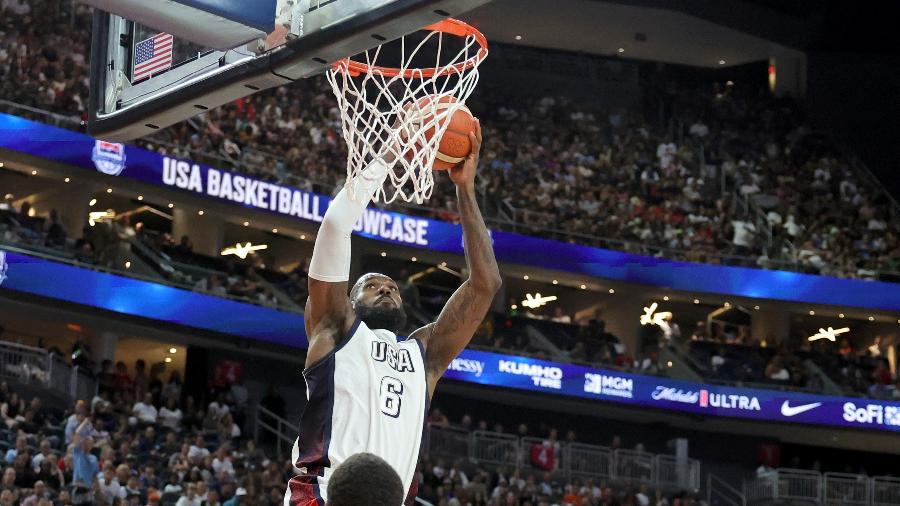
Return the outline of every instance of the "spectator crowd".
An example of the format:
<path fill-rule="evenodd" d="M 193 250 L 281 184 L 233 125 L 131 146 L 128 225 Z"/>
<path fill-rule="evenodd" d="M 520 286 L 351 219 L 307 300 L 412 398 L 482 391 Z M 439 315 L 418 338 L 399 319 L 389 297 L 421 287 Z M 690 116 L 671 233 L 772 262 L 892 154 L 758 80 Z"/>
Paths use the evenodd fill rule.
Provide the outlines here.
<path fill-rule="evenodd" d="M 848 159 L 806 128 L 800 105 L 742 89 L 730 81 L 712 90 L 682 92 L 671 98 L 672 128 L 655 128 L 637 112 L 622 110 L 600 111 L 561 95 L 529 95 L 483 83 L 470 104 L 482 118 L 485 130 L 480 183 L 486 213 L 495 227 L 510 227 L 531 234 L 647 254 L 694 261 L 795 269 L 839 277 L 872 278 L 900 273 L 900 244 L 895 205 Z M 316 78 L 253 95 L 176 125 L 138 143 L 149 149 L 231 168 L 259 178 L 329 193 L 343 181 L 346 152 L 340 133 L 339 115 L 325 79 Z M 32 2 L 3 0 L 0 33 L 0 94 L 5 100 L 67 116 L 81 123 L 86 117 L 90 10 L 81 4 L 47 0 Z M 454 221 L 457 217 L 451 186 L 442 181 L 425 208 L 408 208 L 404 211 Z"/>
<path fill-rule="evenodd" d="M 177 371 L 163 383 L 161 369 L 138 360 L 130 373 L 126 364 L 105 362 L 98 374 L 99 389 L 95 398 L 78 400 L 65 412 L 45 403 L 41 393 L 25 400 L 18 391 L 19 384 L 0 383 L 0 503 L 4 506 L 132 505 L 191 506 L 281 505 L 286 482 L 294 471 L 288 458 L 275 459 L 244 432 L 248 392 L 241 382 L 210 390 L 203 403 L 186 393 Z M 537 506 L 542 505 L 601 506 L 625 505 L 682 506 L 705 504 L 688 492 L 667 493 L 643 486 L 592 480 L 569 480 L 555 471 L 559 464 L 559 431 L 550 427 L 543 434 L 547 457 L 515 470 L 481 465 L 444 453 L 433 458 L 424 451 L 417 470 L 418 496 L 438 506 Z M 458 428 L 504 432 L 503 425 L 474 420 L 466 414 Z M 449 427 L 449 419 L 435 407 L 427 422 L 440 427 Z M 532 434 L 524 423 L 516 429 L 519 437 Z M 613 436 L 611 448 L 621 448 L 621 438 Z M 575 432 L 568 430 L 565 442 L 575 442 Z"/>
<path fill-rule="evenodd" d="M 708 379 L 742 383 L 756 383 L 767 387 L 799 389 L 817 392 L 825 391 L 827 379 L 833 382 L 829 393 L 847 395 L 863 395 L 871 398 L 900 399 L 900 378 L 891 367 L 888 357 L 891 343 L 896 343 L 896 334 L 876 335 L 870 343 L 861 344 L 861 340 L 855 340 L 856 348 L 847 337 L 836 343 L 825 340 L 810 341 L 798 335 L 777 343 L 755 342 L 749 338 L 749 327 L 726 326 L 707 328 L 706 322 L 699 321 L 695 326 L 689 338 L 689 361 L 699 373 Z"/>

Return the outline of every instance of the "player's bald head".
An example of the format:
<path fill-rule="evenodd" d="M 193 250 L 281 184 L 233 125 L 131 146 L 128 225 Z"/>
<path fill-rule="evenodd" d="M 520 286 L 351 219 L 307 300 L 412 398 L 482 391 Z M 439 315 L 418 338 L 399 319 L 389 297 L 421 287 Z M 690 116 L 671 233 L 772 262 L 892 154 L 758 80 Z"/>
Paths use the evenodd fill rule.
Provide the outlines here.
<path fill-rule="evenodd" d="M 351 305 L 357 317 L 364 321 L 370 329 L 385 329 L 397 333 L 404 331 L 406 324 L 406 315 L 398 284 L 390 277 L 384 274 L 372 272 L 365 274 L 358 279 L 351 290 L 350 295 Z"/>
<path fill-rule="evenodd" d="M 355 300 L 363 287 L 364 287 L 366 282 L 375 279 L 383 279 L 393 281 L 393 280 L 390 276 L 383 274 L 374 272 L 370 272 L 362 275 L 355 283 L 351 289 L 349 297 L 350 297 L 351 301 Z"/>
<path fill-rule="evenodd" d="M 402 482 L 397 472 L 382 458 L 370 453 L 358 453 L 349 457 L 332 472 L 329 478 L 327 488 L 327 506 L 398 506 L 402 504 L 404 499 L 404 494 Z"/>

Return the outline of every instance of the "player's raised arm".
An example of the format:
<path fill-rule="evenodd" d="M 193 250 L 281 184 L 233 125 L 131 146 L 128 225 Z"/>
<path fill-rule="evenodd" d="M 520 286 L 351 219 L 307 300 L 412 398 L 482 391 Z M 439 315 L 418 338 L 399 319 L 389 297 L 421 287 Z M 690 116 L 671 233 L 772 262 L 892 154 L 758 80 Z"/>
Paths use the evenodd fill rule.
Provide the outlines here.
<path fill-rule="evenodd" d="M 465 254 L 469 276 L 450 298 L 435 322 L 418 331 L 412 336 L 423 340 L 427 350 L 429 394 L 433 393 L 434 386 L 451 362 L 468 344 L 491 306 L 494 297 L 502 282 L 492 246 L 491 239 L 477 204 L 475 185 L 475 179 L 481 144 L 481 125 L 476 121 L 475 130 L 470 136 L 472 150 L 461 166 L 450 169 L 449 177 L 455 183 L 463 231 Z"/>
<path fill-rule="evenodd" d="M 351 259 L 351 235 L 353 227 L 377 190 L 383 184 L 388 168 L 382 160 L 375 160 L 352 181 L 342 189 L 330 204 L 318 231 L 310 265 L 308 287 L 309 291 L 304 318 L 309 347 L 307 353 L 306 368 L 314 364 L 333 349 L 335 340 L 350 330 L 354 319 L 354 313 L 348 297 L 348 284 Z"/>

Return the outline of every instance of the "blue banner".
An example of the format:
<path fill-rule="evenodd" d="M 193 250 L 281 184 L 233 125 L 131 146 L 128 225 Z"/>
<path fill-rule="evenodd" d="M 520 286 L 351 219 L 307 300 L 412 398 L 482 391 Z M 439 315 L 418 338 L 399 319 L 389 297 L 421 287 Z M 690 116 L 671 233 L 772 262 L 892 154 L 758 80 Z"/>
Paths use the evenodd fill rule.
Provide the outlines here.
<path fill-rule="evenodd" d="M 767 390 L 725 387 L 668 379 L 465 349 L 450 365 L 444 377 L 452 380 L 659 409 L 709 416 L 810 424 L 872 430 L 900 431 L 900 403 Z M 0 291 L 27 293 L 70 302 L 130 316 L 150 319 L 299 348 L 307 347 L 302 315 L 211 296 L 140 280 L 76 267 L 21 254 L 0 250 L 0 263 L 5 255 L 8 266 L 8 276 Z"/>
<path fill-rule="evenodd" d="M 900 431 L 900 403 L 858 398 L 838 397 L 771 390 L 725 387 L 628 373 L 471 350 L 467 349 L 452 362 L 444 378 L 480 384 L 625 404 L 641 407 L 683 412 L 706 416 L 738 418 L 752 420 L 809 424 L 871 430 Z"/>
<path fill-rule="evenodd" d="M 788 272 L 681 262 L 549 240 L 492 230 L 495 253 L 500 262 L 554 269 L 587 276 L 687 291 L 893 311 L 900 311 L 900 284 L 835 278 Z M 165 156 L 136 147 L 96 140 L 86 135 L 0 113 L 0 149 L 15 151 L 89 170 L 96 170 L 113 177 L 128 178 L 242 206 L 315 222 L 320 222 L 331 200 L 325 196 L 259 180 L 236 173 Z M 463 254 L 461 227 L 454 224 L 368 208 L 355 227 L 358 235 L 376 240 L 459 255 Z"/>
<path fill-rule="evenodd" d="M 77 267 L 17 253 L 0 251 L 0 256 L 4 253 L 8 264 L 7 277 L 0 291 L 12 290 L 61 300 L 131 316 L 144 318 L 295 347 L 307 347 L 302 315 L 189 291 L 146 281 Z"/>
<path fill-rule="evenodd" d="M 276 0 L 182 0 L 177 2 L 215 15 L 268 33 L 274 30 L 276 15 Z"/>

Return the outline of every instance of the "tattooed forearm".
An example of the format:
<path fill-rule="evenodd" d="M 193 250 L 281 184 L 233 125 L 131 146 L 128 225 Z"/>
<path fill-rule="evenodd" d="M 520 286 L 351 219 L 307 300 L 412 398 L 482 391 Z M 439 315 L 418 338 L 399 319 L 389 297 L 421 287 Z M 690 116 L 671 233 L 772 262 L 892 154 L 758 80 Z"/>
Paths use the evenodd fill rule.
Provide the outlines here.
<path fill-rule="evenodd" d="M 457 195 L 464 238 L 464 245 L 466 260 L 469 271 L 469 279 L 475 287 L 489 289 L 493 294 L 497 289 L 501 281 L 491 242 L 491 238 L 477 204 L 474 188 L 457 187 Z"/>
<path fill-rule="evenodd" d="M 493 251 L 490 236 L 478 208 L 473 188 L 458 188 L 457 192 L 464 236 L 465 255 L 469 272 L 469 276 L 450 298 L 435 322 L 427 332 L 427 340 L 429 368 L 429 377 L 434 379 L 430 384 L 431 389 L 450 363 L 467 345 L 490 308 L 493 298 L 501 283 L 499 271 Z"/>

